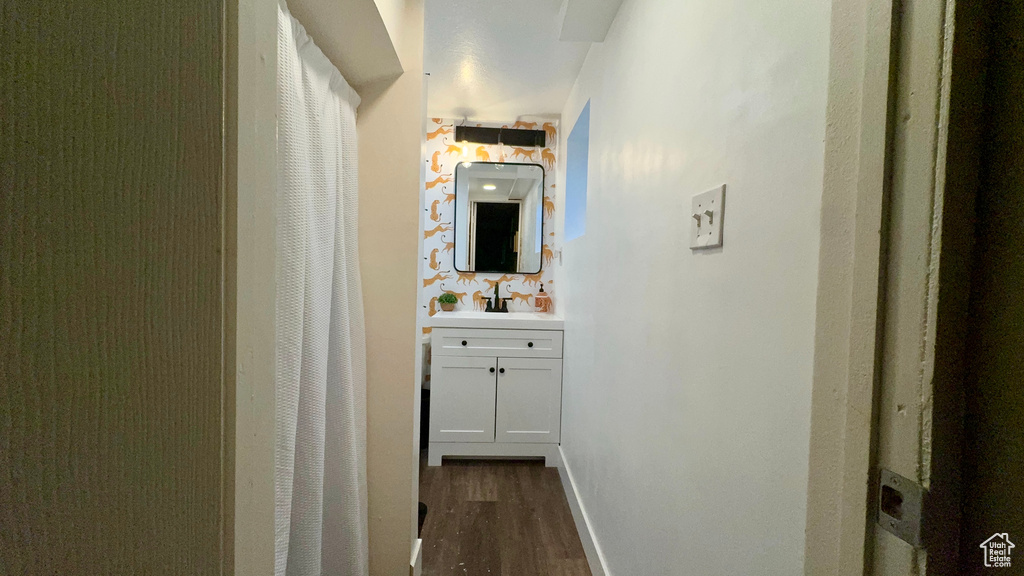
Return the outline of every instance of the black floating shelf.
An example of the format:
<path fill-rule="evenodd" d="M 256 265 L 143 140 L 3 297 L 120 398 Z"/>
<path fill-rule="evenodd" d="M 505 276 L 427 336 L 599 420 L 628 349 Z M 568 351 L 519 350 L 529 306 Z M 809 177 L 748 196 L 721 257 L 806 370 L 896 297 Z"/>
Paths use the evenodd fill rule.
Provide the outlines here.
<path fill-rule="evenodd" d="M 546 147 L 546 132 L 542 130 L 528 130 L 504 128 L 472 127 L 468 126 L 455 126 L 455 142 L 467 142 L 485 144 L 502 144 L 510 146 L 529 147 Z"/>

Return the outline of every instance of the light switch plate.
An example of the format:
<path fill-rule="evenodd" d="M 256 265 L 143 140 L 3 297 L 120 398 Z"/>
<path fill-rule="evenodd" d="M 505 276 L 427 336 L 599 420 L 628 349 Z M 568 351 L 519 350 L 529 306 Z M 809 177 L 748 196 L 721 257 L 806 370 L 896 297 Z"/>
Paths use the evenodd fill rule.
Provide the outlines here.
<path fill-rule="evenodd" d="M 690 220 L 691 230 L 691 249 L 700 249 L 718 247 L 723 245 L 723 229 L 725 185 L 719 187 L 697 195 L 693 196 Z"/>

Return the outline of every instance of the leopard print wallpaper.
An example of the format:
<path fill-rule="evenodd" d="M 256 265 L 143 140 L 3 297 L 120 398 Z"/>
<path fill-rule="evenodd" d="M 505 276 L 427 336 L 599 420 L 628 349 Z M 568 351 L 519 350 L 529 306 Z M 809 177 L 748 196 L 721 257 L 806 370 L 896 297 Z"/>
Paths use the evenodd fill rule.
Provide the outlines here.
<path fill-rule="evenodd" d="M 468 144 L 471 161 L 514 162 L 531 162 L 543 165 L 545 169 L 545 193 L 543 209 L 544 236 L 541 273 L 535 274 L 464 273 L 456 271 L 453 264 L 454 248 L 453 230 L 455 199 L 454 173 L 457 164 L 463 160 L 463 147 L 454 137 L 456 120 L 433 118 L 427 120 L 426 139 L 426 184 L 424 188 L 423 243 L 423 288 L 420 313 L 425 333 L 429 333 L 429 318 L 441 311 L 436 299 L 445 292 L 452 292 L 459 299 L 455 310 L 483 310 L 487 297 L 493 293 L 495 283 L 501 283 L 503 296 L 511 296 L 510 310 L 514 312 L 535 310 L 533 298 L 542 282 L 556 309 L 558 304 L 556 290 L 551 277 L 551 268 L 559 241 L 554 230 L 558 133 L 557 121 L 499 123 L 472 123 L 476 126 L 539 130 L 546 131 L 547 146 L 543 148 L 526 148 L 501 145 Z"/>

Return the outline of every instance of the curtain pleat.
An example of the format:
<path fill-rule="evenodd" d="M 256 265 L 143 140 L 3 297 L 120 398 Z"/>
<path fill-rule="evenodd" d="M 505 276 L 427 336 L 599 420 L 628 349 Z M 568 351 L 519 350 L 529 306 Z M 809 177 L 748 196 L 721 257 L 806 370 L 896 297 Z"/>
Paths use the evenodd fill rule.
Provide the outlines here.
<path fill-rule="evenodd" d="M 276 576 L 366 576 L 368 572 L 365 411 L 366 376 L 363 314 L 357 240 L 357 165 L 355 120 L 359 97 L 283 5 L 279 7 L 278 37 L 278 184 L 276 342 L 277 425 L 275 454 L 276 520 Z"/>

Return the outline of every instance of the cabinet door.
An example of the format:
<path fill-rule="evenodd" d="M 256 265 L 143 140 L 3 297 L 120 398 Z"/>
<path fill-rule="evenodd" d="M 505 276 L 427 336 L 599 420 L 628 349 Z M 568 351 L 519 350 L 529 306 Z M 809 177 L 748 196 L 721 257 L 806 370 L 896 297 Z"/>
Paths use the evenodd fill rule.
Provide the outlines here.
<path fill-rule="evenodd" d="M 560 413 L 562 360 L 558 359 L 500 358 L 498 364 L 496 422 L 496 441 L 519 443 L 558 443 L 560 434 Z"/>
<path fill-rule="evenodd" d="M 496 358 L 445 356 L 433 356 L 430 408 L 430 424 L 429 441 L 434 442 L 493 442 L 495 437 L 495 414 Z"/>

